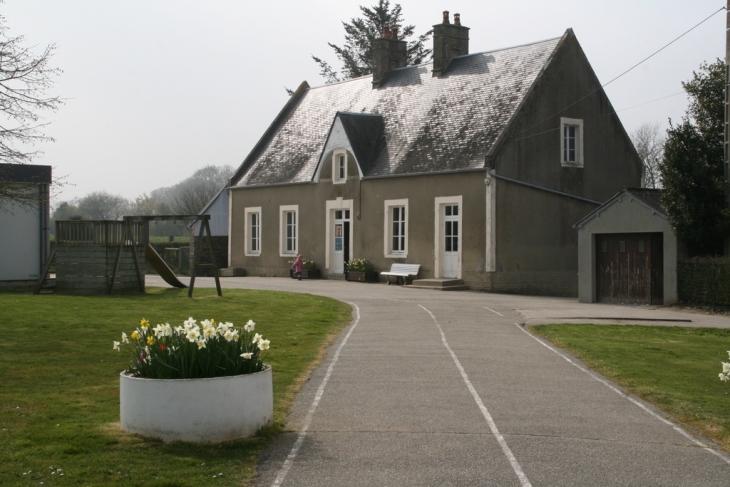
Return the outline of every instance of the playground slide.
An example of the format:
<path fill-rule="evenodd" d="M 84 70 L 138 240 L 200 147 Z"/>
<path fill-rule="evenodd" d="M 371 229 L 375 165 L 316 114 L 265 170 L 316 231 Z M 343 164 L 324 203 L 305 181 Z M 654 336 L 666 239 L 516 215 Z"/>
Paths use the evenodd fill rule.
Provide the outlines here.
<path fill-rule="evenodd" d="M 164 280 L 173 287 L 182 288 L 187 288 L 188 286 L 179 281 L 173 272 L 151 245 L 148 244 L 145 248 L 145 255 L 147 260 Z"/>

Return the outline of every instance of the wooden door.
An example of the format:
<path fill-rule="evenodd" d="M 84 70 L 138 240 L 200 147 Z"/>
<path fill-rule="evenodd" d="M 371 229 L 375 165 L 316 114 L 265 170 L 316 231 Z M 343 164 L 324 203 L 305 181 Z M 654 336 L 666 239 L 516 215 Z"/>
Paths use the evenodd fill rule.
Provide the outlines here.
<path fill-rule="evenodd" d="M 662 258 L 662 243 L 661 234 L 637 233 L 628 233 L 624 234 L 606 234 L 596 235 L 596 282 L 597 290 L 596 297 L 598 302 L 634 304 L 662 304 L 663 299 Z"/>

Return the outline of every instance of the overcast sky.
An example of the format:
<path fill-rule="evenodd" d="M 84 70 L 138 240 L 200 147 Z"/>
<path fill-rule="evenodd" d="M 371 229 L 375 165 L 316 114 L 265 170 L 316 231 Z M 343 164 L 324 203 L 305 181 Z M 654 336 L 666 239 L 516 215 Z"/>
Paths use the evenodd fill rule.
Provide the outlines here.
<path fill-rule="evenodd" d="M 25 35 L 27 44 L 40 52 L 46 44 L 56 43 L 57 49 L 51 64 L 64 70 L 51 91 L 67 100 L 57 112 L 44 114 L 50 124 L 44 132 L 57 140 L 39 147 L 45 152 L 34 163 L 54 166 L 54 177 L 66 176 L 67 185 L 55 203 L 101 190 L 131 198 L 159 187 L 173 185 L 207 164 L 239 166 L 288 99 L 283 87 L 296 88 L 304 79 L 313 87 L 324 83 L 310 55 L 314 54 L 340 66 L 327 43 L 343 44 L 342 22 L 360 14 L 358 1 L 312 1 L 270 0 L 266 1 L 180 0 L 7 0 L 0 7 L 12 35 Z M 461 14 L 462 24 L 470 28 L 470 52 L 481 52 L 560 36 L 572 27 L 601 83 L 606 83 L 722 7 L 724 0 L 589 0 L 514 0 L 507 2 L 476 0 L 401 0 L 406 23 L 415 25 L 419 35 L 441 20 L 442 10 Z M 687 100 L 680 87 L 703 62 L 725 56 L 725 15 L 724 10 L 630 73 L 605 88 L 628 132 L 644 122 L 659 122 L 665 129 L 669 118 L 680 120 Z"/>

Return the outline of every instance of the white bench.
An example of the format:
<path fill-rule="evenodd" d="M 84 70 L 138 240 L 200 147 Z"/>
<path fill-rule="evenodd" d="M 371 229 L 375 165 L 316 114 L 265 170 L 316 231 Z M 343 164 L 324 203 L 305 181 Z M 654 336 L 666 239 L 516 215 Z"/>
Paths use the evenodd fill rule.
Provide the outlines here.
<path fill-rule="evenodd" d="M 388 285 L 396 283 L 401 279 L 403 280 L 403 285 L 405 285 L 408 277 L 417 277 L 420 266 L 419 264 L 403 264 L 393 263 L 389 272 L 381 272 L 381 275 L 386 276 Z M 391 280 L 391 277 L 395 277 L 395 280 Z"/>

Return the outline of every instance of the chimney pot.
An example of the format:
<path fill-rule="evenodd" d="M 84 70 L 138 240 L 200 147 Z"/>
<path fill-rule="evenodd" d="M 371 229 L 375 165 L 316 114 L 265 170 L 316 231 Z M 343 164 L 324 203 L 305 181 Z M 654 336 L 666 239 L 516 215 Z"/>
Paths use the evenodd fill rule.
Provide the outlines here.
<path fill-rule="evenodd" d="M 388 26 L 384 24 L 383 28 L 383 32 L 382 37 L 385 38 L 390 38 L 390 30 Z"/>
<path fill-rule="evenodd" d="M 443 18 L 442 23 L 445 24 L 450 24 L 449 15 L 449 11 L 443 11 Z"/>
<path fill-rule="evenodd" d="M 398 28 L 397 26 L 393 26 L 391 32 L 391 39 L 397 40 L 398 38 Z"/>
<path fill-rule="evenodd" d="M 460 14 L 459 13 L 455 13 L 454 16 L 454 25 L 461 26 L 460 18 Z"/>

